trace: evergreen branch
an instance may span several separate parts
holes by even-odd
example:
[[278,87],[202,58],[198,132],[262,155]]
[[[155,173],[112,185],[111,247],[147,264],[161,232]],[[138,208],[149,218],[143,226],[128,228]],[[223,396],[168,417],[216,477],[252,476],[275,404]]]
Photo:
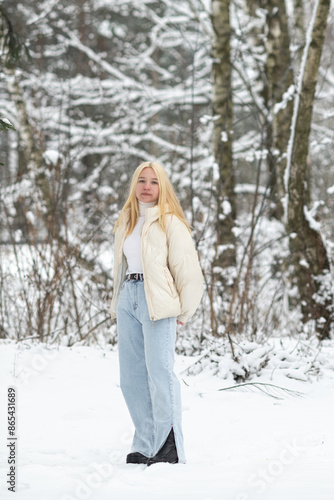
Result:
[[4,118],[0,118],[0,131],[15,130],[15,128],[12,123],[8,120]]
[[14,30],[11,22],[8,16],[2,7],[0,5],[0,43],[0,59],[5,67],[9,69],[15,68],[22,58],[21,54],[23,50],[30,61],[31,58],[28,47],[22,40],[22,39]]

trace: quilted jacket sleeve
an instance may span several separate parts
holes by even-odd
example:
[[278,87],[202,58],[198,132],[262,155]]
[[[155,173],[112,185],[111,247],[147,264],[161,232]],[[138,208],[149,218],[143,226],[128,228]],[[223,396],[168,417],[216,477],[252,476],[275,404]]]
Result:
[[180,322],[184,323],[194,314],[201,300],[203,292],[203,277],[197,254],[193,240],[187,228],[176,216],[172,216],[167,225],[168,261],[169,268],[174,280],[179,295],[181,306],[181,315],[177,318]]

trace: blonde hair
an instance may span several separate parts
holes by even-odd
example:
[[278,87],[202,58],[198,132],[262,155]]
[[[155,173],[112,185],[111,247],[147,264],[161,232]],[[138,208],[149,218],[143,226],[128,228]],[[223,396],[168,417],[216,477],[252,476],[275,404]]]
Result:
[[159,190],[159,195],[157,203],[158,209],[160,227],[166,232],[166,215],[169,214],[175,215],[180,221],[184,223],[190,233],[190,228],[187,222],[182,208],[171,183],[164,169],[159,163],[146,161],[140,164],[136,169],[132,177],[128,197],[122,209],[119,217],[115,225],[114,231],[121,225],[126,224],[127,228],[126,232],[126,236],[132,233],[133,230],[137,223],[139,216],[139,207],[135,192],[139,177],[143,169],[148,168],[152,168],[158,180]]

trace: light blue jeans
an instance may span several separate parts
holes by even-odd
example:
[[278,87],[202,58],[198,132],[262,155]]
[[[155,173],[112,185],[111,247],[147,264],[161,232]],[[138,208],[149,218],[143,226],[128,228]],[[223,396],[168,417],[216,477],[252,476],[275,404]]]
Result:
[[125,281],[122,286],[117,306],[117,321],[120,374],[120,386],[134,425],[135,431],[131,452],[139,452],[148,457],[154,456],[161,448],[173,427],[179,462],[185,463],[181,418],[181,399],[180,384],[173,370],[174,364],[174,352],[176,336],[176,317],[154,321],[150,320],[145,296],[144,285],[143,281]]

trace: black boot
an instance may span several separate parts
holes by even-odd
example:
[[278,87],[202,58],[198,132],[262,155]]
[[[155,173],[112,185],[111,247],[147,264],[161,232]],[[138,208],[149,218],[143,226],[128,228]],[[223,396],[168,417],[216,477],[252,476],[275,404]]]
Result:
[[178,458],[175,441],[173,428],[171,430],[166,441],[162,447],[154,457],[148,459],[147,464],[149,466],[156,463],[161,463],[165,462],[173,464],[178,463]]
[[139,464],[146,464],[148,460],[148,457],[145,456],[138,452],[133,452],[129,454],[128,454],[126,458],[126,463]]

